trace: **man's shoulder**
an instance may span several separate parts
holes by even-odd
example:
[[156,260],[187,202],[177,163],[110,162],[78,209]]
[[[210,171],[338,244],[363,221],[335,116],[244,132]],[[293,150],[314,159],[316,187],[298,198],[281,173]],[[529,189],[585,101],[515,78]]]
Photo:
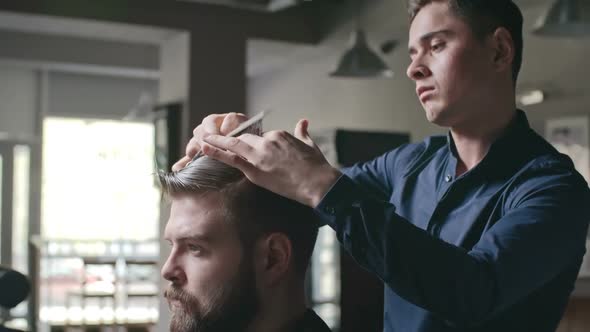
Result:
[[572,160],[572,156],[562,153],[538,134],[534,133],[527,143],[528,147],[527,148],[528,152],[524,152],[525,154],[529,153],[528,161],[521,169],[522,171],[529,172],[547,172],[555,174],[576,172],[576,166]]
[[511,178],[508,184],[509,199],[506,201],[510,206],[518,205],[517,202],[522,202],[527,198],[543,195],[550,195],[553,197],[561,196],[568,197],[570,196],[590,198],[590,191],[587,183],[583,176],[579,173],[570,157],[551,148],[544,147],[532,155],[527,163],[522,166]]

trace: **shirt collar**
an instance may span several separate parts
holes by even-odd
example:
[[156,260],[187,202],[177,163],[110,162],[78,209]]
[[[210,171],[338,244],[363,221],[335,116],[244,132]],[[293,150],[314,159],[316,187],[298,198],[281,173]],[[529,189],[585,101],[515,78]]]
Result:
[[523,139],[530,130],[530,126],[527,118],[525,113],[521,110],[517,110],[514,118],[502,136],[497,139],[492,145],[490,149],[490,152],[497,150],[503,151],[510,150],[518,150],[523,143]]
[[[524,111],[517,109],[514,118],[504,132],[491,146],[487,154],[483,161],[494,160],[500,158],[502,162],[506,162],[506,158],[502,158],[502,156],[506,157],[507,155],[511,155],[513,152],[521,150],[524,142],[524,138],[529,131],[530,127],[527,117]],[[450,130],[447,134],[447,143],[449,151],[454,158],[457,159],[458,155],[454,141]]]

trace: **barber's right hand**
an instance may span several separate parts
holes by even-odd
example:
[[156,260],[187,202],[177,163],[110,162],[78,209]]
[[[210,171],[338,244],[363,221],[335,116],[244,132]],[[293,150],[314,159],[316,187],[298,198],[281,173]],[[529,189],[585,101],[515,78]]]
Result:
[[204,118],[201,124],[196,127],[193,131],[193,138],[188,143],[185,151],[186,155],[174,164],[171,170],[176,172],[184,168],[201,149],[202,144],[205,137],[212,134],[221,135],[226,135],[239,126],[239,124],[249,119],[242,113],[225,113],[223,114],[211,114]]

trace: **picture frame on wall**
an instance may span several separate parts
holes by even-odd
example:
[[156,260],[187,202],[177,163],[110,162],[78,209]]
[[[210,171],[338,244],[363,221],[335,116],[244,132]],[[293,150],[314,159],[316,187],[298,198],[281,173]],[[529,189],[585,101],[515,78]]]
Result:
[[546,120],[545,135],[547,141],[553,145],[558,151],[567,155],[571,158],[577,171],[581,174],[588,183],[590,183],[590,141],[589,126],[590,118],[587,116],[570,116]]

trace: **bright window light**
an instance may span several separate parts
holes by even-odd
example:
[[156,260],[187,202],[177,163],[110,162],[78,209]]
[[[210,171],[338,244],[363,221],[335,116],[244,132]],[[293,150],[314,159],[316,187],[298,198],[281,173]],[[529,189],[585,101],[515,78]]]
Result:
[[154,183],[154,129],[153,124],[123,122],[119,121],[55,118],[47,118],[44,122],[42,211],[43,237],[47,239],[104,240],[126,239],[144,240],[157,238],[158,228],[160,194]]

